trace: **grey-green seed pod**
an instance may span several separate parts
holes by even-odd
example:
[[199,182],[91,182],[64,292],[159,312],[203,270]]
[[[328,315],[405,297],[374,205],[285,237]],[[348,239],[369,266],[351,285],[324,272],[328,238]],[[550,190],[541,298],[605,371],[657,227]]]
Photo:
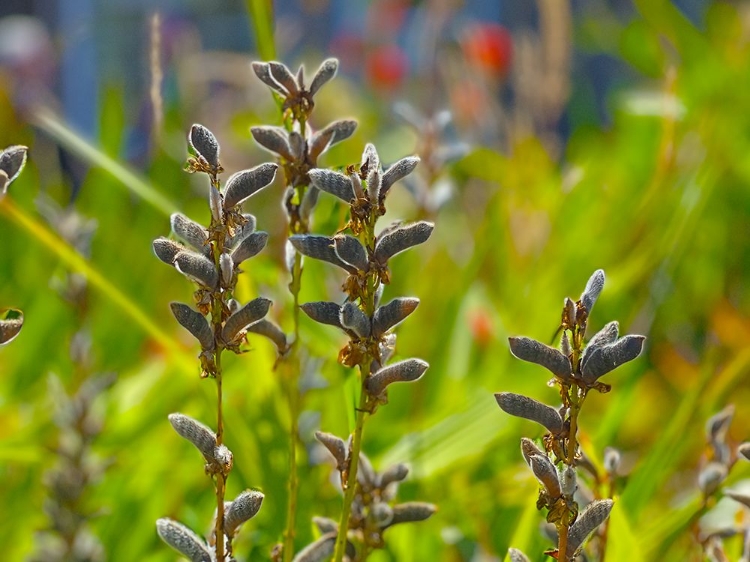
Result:
[[370,395],[376,397],[381,395],[387,386],[395,382],[410,382],[419,379],[429,367],[428,363],[420,359],[408,359],[385,367],[368,377],[365,382],[365,387]]
[[313,320],[320,323],[342,328],[340,320],[340,312],[341,308],[337,303],[321,301],[322,302],[311,302],[300,305],[300,308]]
[[333,532],[322,535],[321,537],[298,552],[292,562],[322,562],[328,559],[333,555],[337,534]]
[[271,75],[269,63],[263,62],[252,62],[252,68],[258,78],[274,90],[286,96],[288,93]]
[[366,164],[368,170],[376,169],[380,167],[380,162],[378,154],[375,146],[371,143],[367,143],[364,149],[361,164],[363,168]]
[[711,495],[717,490],[728,474],[728,470],[725,464],[718,462],[709,462],[701,471],[698,476],[698,488],[707,496]]
[[737,454],[745,458],[746,460],[750,460],[750,442],[746,442],[741,444],[740,444],[737,449]]
[[295,161],[302,161],[305,156],[305,152],[306,142],[302,135],[295,131],[289,132],[289,142]]
[[223,287],[231,287],[234,267],[234,263],[231,255],[224,253],[222,253],[219,258],[220,267],[222,283]]
[[4,172],[7,177],[7,179],[3,188],[3,194],[9,184],[15,180],[25,166],[27,156],[28,148],[21,145],[14,145],[5,149],[0,152],[0,171]]
[[185,249],[183,249],[176,254],[174,258],[174,265],[178,271],[190,279],[210,289],[214,289],[218,285],[219,275],[213,262],[204,255]]
[[171,302],[170,307],[172,312],[177,321],[197,339],[204,351],[213,351],[215,344],[215,340],[213,332],[208,322],[205,317],[185,304],[177,302]]
[[295,94],[300,91],[294,76],[285,64],[274,61],[268,62],[271,76],[291,94]]
[[318,69],[311,83],[309,90],[310,95],[314,96],[323,85],[335,77],[338,67],[338,60],[334,58],[330,58],[323,61],[323,62]]
[[152,242],[152,246],[154,253],[160,260],[169,265],[174,266],[174,259],[177,254],[186,249],[183,245],[163,237],[159,237]]
[[435,505],[423,502],[408,502],[396,505],[392,507],[393,517],[388,527],[398,524],[403,523],[424,521],[438,511]]
[[338,266],[344,269],[350,273],[357,273],[356,269],[339,258],[335,251],[333,238],[323,236],[306,234],[290,236],[289,240],[299,253],[308,257],[321,260]]
[[213,459],[214,463],[211,463],[219,466],[224,474],[228,474],[232,467],[233,463],[233,453],[223,444],[216,447],[214,451]]
[[369,264],[366,250],[356,238],[346,235],[338,235],[333,238],[335,254],[344,262],[346,262],[360,271],[367,271],[369,268]]
[[546,455],[534,455],[530,457],[529,466],[536,477],[546,490],[549,495],[553,498],[559,498],[562,494],[557,471],[555,467]]
[[23,325],[24,319],[23,314],[20,310],[14,309],[4,309],[0,311],[0,345],[6,344],[13,340],[19,333]]
[[266,319],[262,319],[246,327],[247,331],[263,336],[272,341],[276,346],[279,354],[283,355],[288,351],[289,347],[286,335],[276,324]]
[[613,343],[617,340],[619,333],[619,323],[616,321],[612,321],[607,324],[598,332],[592,337],[584,351],[584,357],[589,349],[593,350],[595,348]]
[[251,134],[256,142],[262,147],[290,161],[294,160],[285,130],[279,127],[265,126],[250,127]]
[[374,337],[380,337],[386,332],[400,323],[414,311],[420,303],[419,299],[406,297],[404,298],[397,298],[382,306],[377,308],[373,316],[373,325],[372,332]]
[[603,270],[600,269],[595,271],[589,279],[585,288],[580,298],[581,303],[586,311],[588,316],[590,315],[594,305],[600,294],[604,286],[605,280],[605,275]]
[[336,469],[340,472],[347,468],[347,445],[342,439],[332,434],[320,431],[315,431],[315,437],[332,455],[336,462]]
[[168,416],[169,421],[177,433],[184,438],[192,443],[201,453],[208,462],[213,462],[216,460],[215,455],[215,451],[217,447],[216,436],[208,427],[187,415],[177,413],[173,413]]
[[209,204],[213,220],[216,222],[221,222],[223,213],[223,198],[221,194],[213,184],[209,186]]
[[385,265],[390,258],[407,249],[425,242],[430,236],[435,227],[432,223],[425,221],[422,221],[405,226],[401,226],[388,231],[388,232],[379,236],[375,246],[374,257],[381,265]]
[[356,120],[337,120],[328,125],[323,129],[315,134],[311,142],[309,151],[310,157],[315,159],[328,148],[350,137],[358,126]]
[[245,213],[241,214],[245,222],[240,226],[235,227],[234,234],[230,237],[228,237],[225,247],[236,248],[243,240],[254,232],[256,228],[256,219],[252,214]]
[[592,383],[605,374],[611,371],[619,366],[636,358],[642,352],[645,336],[639,335],[627,335],[620,339],[614,343],[597,347],[595,348],[582,359],[581,366],[581,375],[585,382]]
[[543,456],[545,455],[544,451],[539,448],[531,439],[525,438],[521,438],[521,448],[522,454],[527,464],[530,465],[530,460],[532,456],[538,455]]
[[393,184],[410,174],[416,167],[420,161],[419,157],[414,156],[401,159],[388,168],[388,170],[383,174],[379,196],[381,200],[386,196]]
[[217,168],[219,165],[219,159],[220,147],[216,138],[210,130],[199,124],[195,124],[191,127],[188,139],[189,145],[195,154],[205,159],[212,167]]
[[370,491],[376,488],[377,475],[368,457],[364,453],[360,453],[357,477],[357,481],[366,491]]
[[733,404],[729,404],[719,412],[710,417],[705,424],[705,429],[708,441],[713,442],[724,442],[735,411],[735,408]]
[[347,302],[341,307],[340,318],[339,318],[341,326],[354,332],[359,338],[365,338],[369,336],[371,328],[370,320],[364,312],[360,309],[358,305],[352,302]]
[[560,349],[564,356],[570,357],[572,350],[569,339],[567,331],[564,331],[561,340],[561,344]]
[[612,447],[606,447],[604,451],[604,462],[603,462],[605,470],[608,474],[613,476],[617,474],[619,468],[621,463],[621,456],[620,451]]
[[158,534],[163,541],[175,550],[179,552],[186,557],[192,562],[211,562],[212,558],[210,549],[201,538],[188,528],[178,522],[168,518],[162,518],[157,520],[156,524]]
[[570,298],[566,297],[564,301],[563,311],[561,324],[565,325],[568,328],[572,328],[576,324],[577,310],[575,303]]
[[197,251],[207,256],[211,256],[211,248],[208,242],[208,232],[204,227],[180,213],[173,213],[170,218],[171,227],[173,232],[179,239],[193,247]]
[[530,559],[521,551],[517,549],[513,548],[508,548],[508,557],[511,562],[530,562]]
[[349,204],[354,198],[354,193],[351,180],[346,175],[326,169],[312,169],[307,173],[313,185],[319,189],[335,196]]
[[370,506],[370,516],[375,525],[381,528],[386,528],[393,521],[393,512],[391,507],[387,503],[378,501]]
[[506,392],[495,394],[496,401],[502,410],[511,415],[527,419],[538,423],[544,427],[553,434],[560,434],[563,430],[563,421],[557,410],[530,398],[522,395]]
[[572,369],[570,361],[567,356],[558,350],[530,338],[524,337],[509,337],[510,348],[513,355],[522,360],[538,364],[548,369],[554,374],[564,380],[570,379],[572,375]]
[[224,530],[227,536],[234,537],[242,524],[256,515],[260,509],[264,496],[262,493],[252,490],[244,490],[235,500],[225,507]]
[[348,175],[351,182],[353,192],[356,199],[366,199],[365,193],[364,193],[362,181],[357,171]]
[[379,200],[379,196],[381,188],[381,171],[377,168],[371,168],[367,176],[367,185],[368,197],[372,202],[376,204]]
[[250,325],[260,320],[267,314],[272,302],[268,299],[259,296],[248,303],[238,311],[227,319],[222,330],[222,337],[226,343],[233,342]]
[[572,498],[577,489],[577,475],[575,469],[569,466],[565,466],[559,473],[559,480],[562,494],[567,497]]
[[587,537],[595,530],[606,520],[610,513],[614,502],[610,499],[596,500],[588,505],[569,529],[568,542],[566,553],[568,558],[572,559],[575,554],[582,546]]
[[320,192],[320,190],[312,185],[311,185],[305,193],[299,211],[301,218],[308,222],[317,203]]
[[338,529],[338,523],[332,519],[325,517],[315,516],[311,519],[320,532],[321,534],[332,533],[337,533]]
[[261,231],[252,233],[243,239],[232,252],[231,259],[234,265],[239,265],[245,260],[253,257],[265,248],[268,240],[268,233]]
[[263,163],[251,169],[238,172],[232,175],[227,181],[225,186],[223,208],[227,210],[241,204],[247,199],[263,188],[267,187],[274,179],[278,165],[273,163]]
[[401,462],[390,467],[378,476],[377,487],[382,490],[392,483],[403,481],[407,476],[409,472],[409,467]]

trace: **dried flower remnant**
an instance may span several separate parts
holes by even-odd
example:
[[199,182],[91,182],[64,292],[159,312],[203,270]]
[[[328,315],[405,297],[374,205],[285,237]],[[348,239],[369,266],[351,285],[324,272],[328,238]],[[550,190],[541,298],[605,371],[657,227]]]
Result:
[[[576,467],[586,464],[577,439],[579,414],[589,391],[608,392],[612,387],[598,380],[619,366],[634,359],[641,353],[645,337],[637,335],[619,336],[619,326],[617,322],[608,323],[584,345],[584,338],[590,314],[604,286],[605,277],[603,270],[597,270],[590,278],[579,300],[565,299],[563,304],[561,349],[559,350],[527,337],[509,337],[511,353],[519,359],[540,365],[553,374],[552,384],[559,388],[562,406],[556,409],[525,396],[504,392],[495,395],[498,405],[508,414],[536,422],[546,429],[542,449],[528,439],[522,439],[522,451],[524,458],[541,485],[537,505],[538,509],[547,509],[547,521],[556,527],[558,538],[558,548],[548,553],[564,562],[573,559],[581,549],[585,541],[607,518],[613,506],[612,500],[600,500],[590,503],[579,515],[579,506],[574,497],[578,479]],[[607,461],[608,470],[613,476],[619,462],[610,455]]]
[[223,409],[221,355],[224,350],[240,353],[248,332],[253,331],[270,339],[280,348],[280,354],[286,351],[286,338],[279,328],[265,318],[271,304],[268,299],[259,297],[242,306],[234,297],[241,264],[260,252],[266,244],[269,235],[255,230],[256,222],[253,216],[242,213],[240,205],[272,182],[278,165],[267,163],[231,175],[222,189],[219,176],[223,171],[220,160],[220,146],[214,135],[203,125],[193,125],[188,136],[189,157],[186,169],[191,173],[205,173],[208,177],[208,201],[212,217],[209,226],[204,226],[179,213],[172,214],[170,222],[173,232],[180,242],[162,237],[153,241],[153,251],[159,259],[172,266],[198,286],[193,297],[198,309],[174,301],[170,306],[175,319],[200,343],[201,376],[215,378],[217,385],[217,429],[215,433],[205,425],[184,414],[170,414],[169,419],[177,433],[192,443],[206,460],[205,470],[215,482],[217,509],[210,540],[206,543],[181,524],[168,519],[158,520],[157,530],[164,541],[190,559],[222,562],[233,559],[232,542],[240,525],[257,513],[263,497],[259,492],[246,491],[232,502],[224,502],[226,481],[233,467],[233,454],[223,442]]

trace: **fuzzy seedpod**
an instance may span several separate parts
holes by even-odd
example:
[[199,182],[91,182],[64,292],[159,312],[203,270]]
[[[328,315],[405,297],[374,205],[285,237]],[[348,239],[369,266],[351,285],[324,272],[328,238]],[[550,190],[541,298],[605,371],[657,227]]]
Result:
[[358,338],[365,338],[369,336],[371,328],[370,320],[364,312],[360,309],[358,305],[350,301],[344,304],[341,308],[339,320],[342,327],[347,330],[351,330]]
[[378,501],[370,505],[369,517],[376,526],[382,529],[387,528],[391,523],[393,519],[393,511],[391,507],[387,502]]
[[13,340],[19,334],[24,322],[24,317],[22,311],[15,309],[5,309],[0,311],[0,345],[6,344]]
[[605,280],[605,275],[603,270],[600,269],[595,271],[589,279],[585,288],[580,298],[580,301],[588,316],[590,316],[592,309],[600,294],[604,286]]
[[562,494],[567,497],[572,498],[577,489],[577,477],[576,470],[570,466],[566,466],[559,472],[559,480]]
[[587,537],[601,525],[608,517],[611,511],[614,502],[608,498],[604,500],[596,500],[589,504],[578,517],[574,524],[570,527],[568,537],[568,544],[566,552],[568,558],[572,559],[575,553],[580,549]]
[[379,168],[371,168],[366,178],[368,197],[373,203],[378,203],[381,189],[381,173]]
[[293,161],[294,159],[288,139],[287,133],[283,128],[270,126],[258,126],[250,128],[251,134],[256,142],[262,147],[284,158],[289,161]]
[[348,448],[346,443],[338,437],[332,434],[320,431],[315,431],[315,438],[323,445],[324,445],[334,458],[337,464],[336,468],[340,473],[347,468],[347,450]]
[[728,469],[726,465],[720,462],[711,461],[700,472],[698,476],[698,488],[707,496],[711,495],[716,491],[727,476],[728,473]]
[[319,198],[320,191],[317,187],[310,185],[303,197],[299,210],[300,216],[303,220],[308,221],[310,218]]
[[334,58],[330,58],[323,61],[314,76],[309,88],[310,95],[313,96],[317,93],[322,86],[335,77],[338,69],[338,60]]
[[311,519],[320,532],[321,534],[332,533],[337,533],[338,529],[338,523],[332,519],[325,517],[315,516]]
[[234,537],[241,525],[256,515],[260,509],[264,496],[262,493],[252,490],[246,490],[239,495],[234,501],[225,506],[224,530],[227,536]]
[[732,490],[730,489],[726,489],[722,491],[724,495],[746,506],[746,507],[750,507],[750,496],[745,492]]
[[194,124],[190,130],[188,138],[189,146],[196,155],[206,160],[211,167],[215,168],[219,168],[219,159],[220,147],[216,138],[209,129],[199,124]]
[[312,169],[307,173],[313,185],[319,189],[337,197],[346,203],[351,203],[355,195],[351,179],[345,175],[334,171],[323,169]]
[[223,197],[216,187],[212,183],[209,187],[209,205],[212,215],[212,219],[216,222],[221,222],[223,214]]
[[210,550],[208,546],[201,538],[188,528],[178,522],[168,518],[160,518],[156,523],[158,534],[163,541],[175,550],[179,552],[186,557],[192,562],[211,562],[213,558]]
[[367,143],[363,151],[360,167],[365,169],[370,170],[376,169],[380,167],[380,162],[376,147],[371,143]]
[[365,382],[365,387],[370,395],[376,397],[381,395],[388,385],[397,382],[411,382],[420,378],[429,367],[428,363],[420,359],[408,359],[385,367],[376,372],[368,377]]
[[185,304],[177,302],[171,302],[170,307],[172,312],[177,321],[195,337],[199,342],[203,351],[213,351],[215,344],[214,334],[208,322],[205,317]]
[[604,345],[607,345],[613,343],[617,340],[619,333],[619,323],[616,321],[612,321],[607,324],[589,340],[588,344],[585,349],[582,358],[582,363],[586,355],[588,350],[592,350]]
[[367,199],[363,188],[363,184],[358,172],[356,171],[348,175],[349,179],[350,179],[355,198],[359,200]]
[[247,199],[263,188],[267,187],[274,179],[278,165],[271,163],[263,163],[251,169],[238,172],[229,177],[225,185],[224,194],[223,208],[227,210],[241,204]]
[[564,300],[563,312],[561,322],[562,325],[568,328],[572,328],[576,324],[577,314],[577,309],[575,303],[568,296]]
[[168,416],[169,421],[177,433],[184,438],[192,443],[201,453],[208,462],[212,462],[216,460],[215,454],[217,446],[216,434],[205,425],[186,415],[178,413],[173,413]]
[[258,231],[250,234],[243,239],[231,253],[231,260],[235,266],[239,265],[244,261],[255,256],[256,255],[265,248],[268,240],[268,233],[262,231]]
[[271,74],[270,68],[270,64],[265,62],[252,62],[252,68],[258,78],[268,86],[285,96],[290,93],[277,81],[274,78]]
[[310,143],[309,155],[312,160],[316,161],[319,155],[332,146],[350,137],[357,127],[357,122],[353,120],[337,120],[328,125],[323,129],[315,133]]
[[583,379],[588,383],[592,383],[605,374],[611,371],[619,366],[636,358],[641,353],[646,336],[636,335],[627,335],[613,343],[596,347],[591,350],[581,361],[581,374]]
[[356,238],[346,235],[338,235],[333,238],[334,248],[336,254],[340,260],[354,267],[360,271],[367,271],[369,268],[367,253],[364,247]]
[[377,479],[377,487],[382,490],[391,484],[403,481],[407,476],[409,472],[408,466],[402,463],[398,463],[393,465],[379,475]]
[[218,284],[219,278],[219,274],[214,263],[204,255],[188,250],[184,249],[175,254],[173,263],[176,269],[191,280],[210,289],[214,289]]
[[554,374],[564,380],[570,379],[572,375],[572,367],[568,357],[558,350],[530,338],[524,337],[509,337],[510,348],[513,355],[522,360],[538,364],[546,368]]
[[242,214],[243,224],[236,226],[232,235],[228,237],[225,246],[227,248],[235,248],[246,238],[256,231],[256,219],[252,214],[244,213]]
[[416,167],[420,161],[419,157],[413,156],[401,159],[389,167],[382,177],[379,197],[382,201],[386,196],[393,184],[410,174]]
[[295,94],[299,92],[299,87],[294,76],[288,68],[284,64],[274,61],[268,63],[271,77],[291,94]]
[[331,302],[322,301],[306,303],[299,306],[312,320],[320,323],[342,328],[340,317],[341,308],[337,303]]
[[221,275],[222,287],[229,287],[231,286],[234,269],[234,263],[231,256],[226,253],[222,253],[219,258],[219,262]]
[[360,453],[357,477],[357,482],[362,486],[365,491],[371,491],[377,487],[377,475],[368,457],[364,453]]
[[611,475],[616,475],[620,466],[621,462],[621,455],[620,451],[615,448],[611,447],[606,447],[604,451],[604,460],[603,464],[606,472]]
[[[315,541],[299,551],[293,559],[293,562],[321,562],[330,558],[333,554],[337,536],[337,532],[331,532],[323,535]],[[347,543],[347,552],[353,552],[353,547],[349,549],[350,543]]]
[[750,442],[747,442],[740,444],[737,449],[737,454],[741,456],[747,460],[750,460]]
[[172,230],[179,239],[188,244],[197,251],[207,256],[211,256],[211,247],[208,241],[208,232],[204,227],[180,213],[173,213],[170,218],[170,222]]
[[272,302],[268,299],[261,297],[257,297],[251,301],[227,319],[222,330],[222,337],[226,343],[233,342],[250,325],[260,320],[267,314]]
[[375,246],[374,256],[378,263],[385,265],[391,257],[414,246],[424,243],[430,236],[434,229],[434,225],[426,221],[421,221],[404,226],[398,226],[388,230],[379,236]]
[[388,526],[389,527],[397,524],[404,523],[424,521],[437,512],[437,507],[433,504],[422,502],[406,502],[406,503],[394,505],[392,509],[392,518]]
[[538,423],[544,427],[553,434],[558,434],[562,433],[564,427],[562,418],[557,410],[551,407],[525,396],[507,392],[494,394],[497,402],[501,409],[511,415],[527,419]]
[[387,304],[376,309],[373,317],[372,336],[379,338],[386,332],[400,323],[416,309],[420,302],[418,298],[403,297],[394,299]]
[[562,494],[558,473],[554,465],[546,455],[532,455],[529,460],[529,465],[532,471],[538,480],[544,487],[550,497],[558,499]]
[[539,448],[531,439],[525,438],[521,438],[521,451],[525,461],[526,461],[527,465],[530,465],[530,459],[535,455],[545,456],[544,451]]
[[23,169],[26,163],[28,148],[21,145],[14,145],[0,151],[0,171],[4,172],[7,177],[6,185],[14,181]]
[[290,236],[289,240],[299,253],[305,256],[327,262],[338,266],[353,274],[357,272],[356,268],[341,260],[338,256],[334,247],[334,242],[333,238],[318,235],[304,234]]
[[289,347],[286,335],[276,324],[266,319],[262,319],[246,327],[247,331],[263,336],[272,341],[276,346],[279,354],[283,355],[288,351]]
[[729,404],[723,409],[709,418],[705,425],[705,431],[709,442],[725,442],[726,438],[726,434],[728,430],[735,412],[735,408],[733,404]]
[[517,549],[513,548],[508,548],[508,557],[511,562],[530,562],[530,559],[521,551]]
[[173,266],[175,256],[180,252],[186,249],[183,245],[164,237],[159,237],[152,242],[152,248],[155,254],[160,260],[169,265]]

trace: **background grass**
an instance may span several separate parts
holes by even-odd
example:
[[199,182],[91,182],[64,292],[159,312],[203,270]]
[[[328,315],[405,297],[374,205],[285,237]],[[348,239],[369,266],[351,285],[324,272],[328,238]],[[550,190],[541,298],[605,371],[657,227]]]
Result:
[[[608,561],[700,559],[686,524],[696,509],[696,474],[704,447],[704,420],[730,402],[738,406],[729,437],[737,442],[750,437],[750,302],[750,25],[746,3],[710,2],[699,22],[691,22],[670,2],[636,1],[633,17],[624,22],[603,14],[576,19],[572,38],[576,52],[604,53],[625,64],[626,78],[605,97],[610,121],[592,122],[589,92],[575,82],[566,107],[570,130],[556,145],[535,131],[478,141],[458,122],[453,138],[471,140],[471,149],[445,170],[454,187],[452,199],[435,214],[436,232],[426,245],[393,260],[393,281],[384,296],[417,295],[423,304],[399,330],[398,357],[422,357],[432,365],[421,382],[392,389],[389,403],[367,425],[364,448],[377,466],[406,460],[413,470],[399,497],[435,502],[440,512],[427,522],[388,531],[388,550],[374,554],[372,560],[493,560],[514,545],[533,555],[550,546],[539,534],[540,516],[533,507],[537,488],[517,449],[520,436],[539,437],[539,428],[501,414],[492,392],[514,391],[554,404],[557,398],[541,369],[511,359],[506,336],[522,334],[548,342],[557,325],[563,296],[577,297],[591,272],[603,267],[608,281],[589,325],[595,330],[616,318],[625,331],[648,335],[645,355],[605,378],[613,392],[589,397],[581,419],[587,454],[599,460],[607,444],[622,449],[626,471],[613,513]],[[247,126],[279,121],[269,95],[248,77],[249,103],[227,115],[202,98],[199,111],[185,92],[166,108],[161,136],[145,160],[128,163],[123,156],[128,124],[123,93],[116,83],[101,93],[99,138],[87,141],[63,122],[23,114],[4,98],[0,120],[0,145],[29,144],[30,164],[11,189],[11,201],[0,202],[0,303],[24,309],[26,324],[19,338],[0,351],[0,534],[4,560],[21,560],[34,549],[34,532],[45,527],[43,473],[53,465],[56,434],[47,377],[53,372],[73,391],[85,375],[70,359],[71,336],[82,323],[91,333],[92,371],[116,371],[117,382],[98,404],[107,422],[94,451],[112,464],[85,501],[100,514],[91,525],[112,561],[156,561],[176,559],[155,534],[154,520],[170,515],[201,531],[208,527],[214,497],[197,453],[168,426],[167,413],[181,411],[210,424],[214,417],[213,383],[198,379],[197,348],[168,312],[170,300],[191,300],[191,285],[152,256],[150,241],[169,232],[168,212],[179,209],[200,222],[209,220],[203,182],[182,172],[187,126],[197,120],[217,130],[231,172],[268,159],[251,144]],[[283,531],[288,416],[270,345],[251,338],[252,352],[226,360],[226,442],[236,455],[228,496],[252,486],[267,494],[261,512],[241,534],[235,548],[243,559],[264,559]],[[309,368],[326,383],[307,392],[302,425],[307,450],[302,459],[298,546],[314,538],[311,515],[337,516],[341,501],[330,481],[331,470],[311,438],[315,428],[343,435],[349,431],[347,381],[353,375],[334,361],[343,337],[304,318],[301,329]],[[387,163],[416,150],[418,137],[387,114],[391,101],[345,73],[322,90],[313,120],[318,127],[337,117],[357,116],[361,124],[355,136],[327,154],[325,165],[340,166],[357,161],[365,142],[374,142]],[[280,187],[275,185],[245,207],[272,236],[268,249],[252,263],[242,288],[245,299],[260,294],[274,299],[273,317],[289,328],[290,304],[282,266],[285,223],[279,212]],[[89,258],[82,258],[53,233],[34,209],[41,190],[62,203],[70,199],[71,184],[58,170],[56,146],[90,166],[76,194],[75,209],[98,222]],[[83,319],[51,287],[65,270],[86,274],[92,293]],[[301,301],[337,298],[336,273],[324,264],[307,264]],[[341,226],[342,210],[329,198],[321,198],[314,231],[328,233]],[[273,53],[273,31],[263,30],[264,2],[246,2],[263,52]],[[415,219],[421,211],[401,186],[389,201],[392,218]],[[431,104],[413,76],[397,94],[426,112]],[[731,481],[748,477],[749,465],[738,464]]]

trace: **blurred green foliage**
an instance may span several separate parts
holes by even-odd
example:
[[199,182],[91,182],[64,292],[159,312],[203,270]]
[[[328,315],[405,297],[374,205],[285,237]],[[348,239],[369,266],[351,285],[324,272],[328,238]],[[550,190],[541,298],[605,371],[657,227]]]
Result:
[[[543,516],[535,511],[536,484],[518,454],[520,436],[540,437],[538,428],[501,414],[491,393],[503,390],[523,393],[552,404],[558,399],[540,369],[510,359],[506,336],[522,334],[549,342],[558,323],[563,296],[577,296],[591,272],[603,267],[608,281],[590,324],[592,330],[616,318],[627,332],[648,335],[646,354],[608,377],[612,393],[590,397],[582,416],[583,443],[588,456],[599,460],[607,444],[622,449],[627,470],[612,516],[608,560],[686,560],[699,551],[690,526],[699,495],[694,481],[704,448],[703,423],[728,402],[739,405],[730,437],[737,441],[750,438],[750,384],[750,45],[748,8],[720,2],[710,5],[702,30],[693,26],[668,1],[636,0],[639,16],[624,28],[609,21],[610,33],[595,33],[597,21],[580,21],[575,33],[585,49],[616,53],[641,76],[609,99],[613,122],[608,128],[583,123],[574,129],[561,157],[552,156],[539,137],[516,138],[507,150],[478,145],[448,170],[456,186],[451,201],[436,214],[436,231],[428,244],[393,261],[394,282],[384,296],[415,295],[423,302],[399,334],[399,356],[425,358],[432,366],[420,382],[392,389],[389,403],[367,425],[364,448],[377,466],[406,460],[413,470],[399,497],[435,502],[441,511],[428,522],[389,530],[388,548],[371,560],[482,560],[482,554],[504,557],[508,546],[520,547],[540,561],[547,544],[538,531]],[[118,171],[124,121],[115,88],[101,111],[102,135],[88,154],[74,136],[60,142],[93,165],[81,187],[75,209],[98,222],[90,259],[80,263],[57,237],[47,241],[34,204],[40,190],[63,202],[71,189],[59,176],[46,176],[53,136],[28,127],[5,106],[0,117],[0,145],[27,143],[31,148],[29,166],[11,188],[12,203],[0,203],[0,303],[23,309],[27,321],[20,336],[0,353],[0,542],[5,560],[21,560],[34,549],[34,532],[45,528],[43,473],[54,463],[55,432],[47,378],[53,372],[73,391],[85,376],[70,359],[71,335],[84,324],[92,336],[92,370],[116,371],[119,379],[100,403],[106,422],[94,451],[113,464],[87,496],[88,508],[100,514],[90,522],[111,561],[164,561],[176,558],[156,537],[154,521],[168,515],[206,531],[215,501],[199,455],[166,423],[169,412],[183,412],[208,423],[214,418],[214,383],[198,379],[197,348],[167,311],[170,300],[190,301],[191,287],[151,255],[151,240],[170,230],[164,200],[195,219],[208,220],[204,184],[182,171],[186,129],[197,118],[178,107],[167,111],[161,145],[141,171]],[[274,369],[274,352],[265,341],[251,339],[252,352],[226,360],[226,442],[236,455],[228,496],[252,486],[266,493],[263,508],[235,542],[241,559],[265,559],[284,526],[288,411]],[[313,539],[312,515],[338,516],[341,501],[330,481],[331,468],[313,450],[312,431],[318,428],[341,435],[350,431],[346,380],[354,375],[334,361],[343,337],[303,319],[301,339],[327,385],[306,393],[302,437],[310,447],[302,459],[298,546]],[[326,165],[341,166],[358,160],[364,142],[374,141],[387,163],[414,150],[414,134],[380,115],[370,96],[339,78],[320,95],[316,125],[350,113],[362,122],[356,135],[326,155]],[[284,222],[279,212],[280,190],[268,189],[247,208],[271,234],[271,245],[251,266],[246,294],[274,298],[273,318],[289,328],[291,313],[283,268]],[[247,125],[278,122],[274,106],[266,103],[233,116],[222,142],[238,146],[230,162],[249,168],[267,157],[250,144]],[[103,278],[90,280],[90,299],[83,319],[50,286],[68,268]],[[334,274],[325,264],[307,263],[301,301],[337,298]],[[342,226],[343,210],[322,196],[314,231],[329,233]],[[403,190],[390,203],[393,218],[413,219],[419,211]],[[749,476],[748,463],[737,465],[731,481]],[[586,112],[575,95],[570,112]]]

